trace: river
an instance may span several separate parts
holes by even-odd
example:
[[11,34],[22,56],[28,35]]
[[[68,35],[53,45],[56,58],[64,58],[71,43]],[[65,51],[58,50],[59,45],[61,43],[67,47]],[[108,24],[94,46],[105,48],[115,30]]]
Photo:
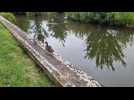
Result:
[[130,86],[134,86],[134,31],[129,29],[125,29],[113,27],[108,27],[99,25],[87,24],[83,24],[78,22],[74,22],[67,19],[66,18],[63,13],[57,14],[59,13],[48,14],[44,13],[40,15],[30,16],[26,16],[22,15],[16,16],[18,26],[25,31],[27,31],[29,38],[33,39],[35,32],[38,36],[39,35],[43,36],[59,55],[60,55],[66,60],[70,62],[78,68],[84,71],[88,74],[92,76],[93,78],[101,83],[105,86],[111,86],[109,87],[116,86],[124,86],[128,87]]

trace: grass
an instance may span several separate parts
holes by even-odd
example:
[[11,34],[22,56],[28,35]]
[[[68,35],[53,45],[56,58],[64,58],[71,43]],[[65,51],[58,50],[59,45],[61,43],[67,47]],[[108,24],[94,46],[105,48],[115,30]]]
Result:
[[15,87],[45,87],[54,86],[52,82],[41,72],[39,72],[39,69],[35,64],[24,52],[18,45],[16,41],[13,38],[7,29],[1,24],[0,25],[0,87],[8,87],[6,86]]
[[16,23],[16,19],[13,13],[11,13],[5,12],[7,13],[3,12],[0,12],[0,15],[4,17],[10,21],[14,23]]

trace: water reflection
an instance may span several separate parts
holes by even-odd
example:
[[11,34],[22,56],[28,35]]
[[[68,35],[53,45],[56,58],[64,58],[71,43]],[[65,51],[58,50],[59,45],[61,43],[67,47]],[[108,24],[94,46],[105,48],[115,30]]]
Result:
[[115,69],[113,65],[114,60],[115,61],[119,61],[120,62],[124,65],[126,65],[125,61],[124,60],[124,56],[121,45],[119,45],[119,41],[116,38],[116,36],[114,36],[105,31],[101,31],[103,32],[91,32],[91,34],[88,34],[86,42],[87,44],[86,53],[86,57],[90,59],[90,58],[93,59],[93,58],[96,59],[96,64],[98,68],[100,65],[101,70],[104,66],[108,66],[106,67],[110,68],[110,66],[112,70],[116,70]]
[[76,34],[76,36],[83,37],[83,38],[86,37],[85,39],[87,47],[86,48],[85,53],[85,58],[91,59],[95,59],[96,63],[96,66],[102,69],[105,67],[106,67],[113,70],[113,71],[115,70],[114,63],[115,62],[119,62],[125,67],[126,65],[125,56],[123,52],[123,50],[127,45],[127,43],[131,43],[132,45],[133,37],[133,32],[132,32],[128,30],[122,30],[124,31],[119,30],[106,28],[98,26],[93,26],[75,23],[74,24],[70,23],[72,24],[67,26],[69,26],[69,30],[74,31],[72,32]]
[[43,44],[45,40],[48,36],[48,34],[46,30],[45,29],[44,27],[43,29],[43,20],[42,22],[43,16],[41,18],[41,14],[39,17],[38,13],[34,15],[33,14],[33,18],[31,17],[32,20],[35,20],[33,22],[29,27],[29,32],[27,33],[31,33],[35,35],[33,36],[34,40],[37,40],[42,42]]
[[28,17],[24,16],[16,16],[17,24],[17,25],[21,27],[22,30],[27,31],[28,31],[29,27],[28,29],[29,25],[29,21]]
[[[42,18],[39,16],[34,16],[34,22],[33,26],[30,27],[30,30],[34,31],[39,37],[38,39],[41,39],[43,36],[43,39],[51,35],[52,36],[61,41],[64,46],[64,44],[67,36],[71,33],[75,34],[75,36],[80,38],[84,40],[86,44],[86,48],[84,52],[83,50],[83,54],[85,51],[85,58],[88,59],[93,59],[96,61],[96,65],[97,67],[102,69],[106,67],[113,70],[113,71],[116,69],[114,65],[114,63],[120,63],[124,66],[128,65],[126,64],[124,52],[123,53],[124,48],[126,48],[128,43],[131,43],[132,45],[133,39],[133,32],[128,30],[118,30],[110,28],[106,28],[98,26],[89,25],[77,23],[76,22],[66,21],[64,18],[64,13],[60,14],[56,13],[47,13],[47,19],[43,18]],[[46,26],[48,27],[48,31],[46,31],[46,30],[43,23],[44,20],[47,20]],[[76,45],[75,43],[74,45]]]
[[66,35],[67,37],[67,31],[66,24],[64,22],[64,13],[60,14],[62,13],[58,14],[60,13],[48,13],[48,21],[49,25],[48,23],[49,31],[50,29],[53,33],[53,35],[51,36],[55,37],[55,38],[60,40],[60,41],[63,45],[64,46]]

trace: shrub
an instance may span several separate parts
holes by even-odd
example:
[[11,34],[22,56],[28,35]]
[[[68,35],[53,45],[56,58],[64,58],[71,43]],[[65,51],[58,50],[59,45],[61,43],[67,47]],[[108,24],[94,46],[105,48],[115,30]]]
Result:
[[104,24],[112,25],[121,26],[131,25],[134,24],[134,13],[132,12],[66,12],[65,14],[68,18],[73,20],[82,22],[87,23],[91,22],[95,23]]

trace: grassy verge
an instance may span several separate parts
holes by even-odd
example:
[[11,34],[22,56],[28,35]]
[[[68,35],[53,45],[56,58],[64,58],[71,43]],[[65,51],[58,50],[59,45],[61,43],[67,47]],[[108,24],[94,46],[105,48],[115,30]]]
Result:
[[39,72],[39,70],[31,59],[29,59],[29,58],[18,45],[14,39],[12,37],[8,30],[1,24],[0,25],[0,85],[1,87],[10,86],[17,87],[15,86],[24,87],[29,87],[38,86],[36,87],[45,86],[55,86],[52,83],[43,73]]
[[14,14],[10,13],[8,13],[0,12],[0,16],[2,16],[9,20],[10,21],[14,23],[16,23],[16,20]]

